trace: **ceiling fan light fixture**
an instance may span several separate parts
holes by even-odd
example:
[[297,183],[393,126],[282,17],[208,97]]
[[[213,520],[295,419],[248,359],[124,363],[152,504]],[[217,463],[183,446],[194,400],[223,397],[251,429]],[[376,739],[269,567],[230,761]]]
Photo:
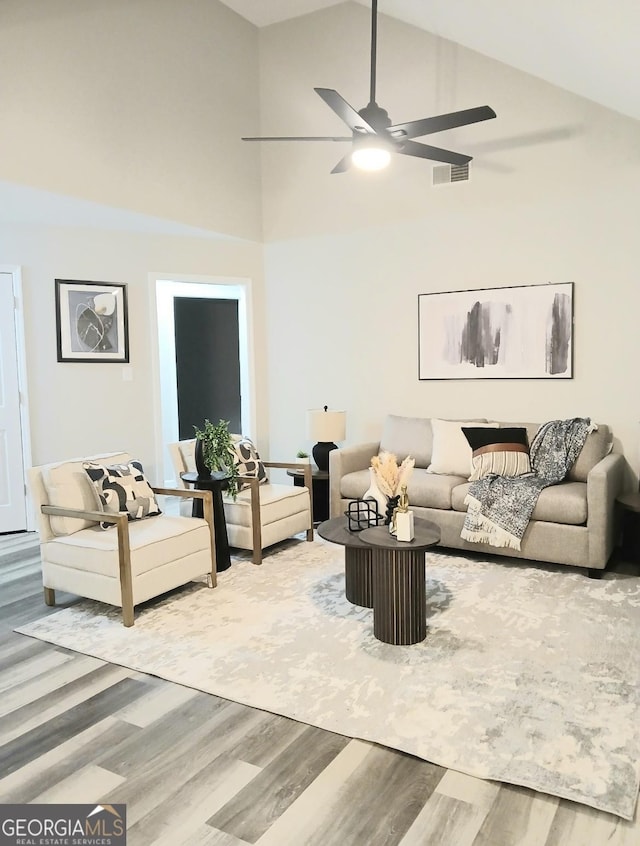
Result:
[[388,113],[376,103],[377,19],[378,0],[371,0],[370,96],[368,104],[357,112],[335,89],[315,87],[315,91],[328,106],[351,130],[352,136],[276,136],[242,138],[247,141],[319,141],[352,142],[352,147],[331,170],[331,174],[344,173],[354,166],[360,169],[371,171],[381,170],[389,165],[392,153],[441,162],[457,167],[466,165],[472,157],[412,140],[416,138],[497,117],[495,111],[487,105],[429,117],[393,125]]
[[390,163],[391,157],[391,153],[387,147],[375,142],[373,144],[359,145],[352,151],[351,159],[354,166],[360,169],[370,171],[375,171],[383,169]]

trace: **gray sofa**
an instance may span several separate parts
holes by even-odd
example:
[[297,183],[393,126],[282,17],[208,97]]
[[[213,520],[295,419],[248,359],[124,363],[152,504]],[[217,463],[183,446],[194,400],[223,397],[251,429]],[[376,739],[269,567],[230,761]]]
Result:
[[[624,460],[623,455],[612,452],[612,435],[608,426],[599,423],[597,430],[589,434],[580,454],[564,482],[548,487],[542,491],[521,544],[521,551],[465,541],[460,536],[466,510],[464,500],[470,484],[465,476],[428,472],[434,446],[431,418],[387,415],[380,441],[364,443],[333,450],[330,454],[330,508],[332,517],[339,516],[347,509],[349,501],[361,497],[367,491],[370,481],[369,469],[372,456],[384,451],[394,453],[399,461],[411,454],[416,463],[408,484],[409,505],[416,515],[434,522],[440,527],[442,547],[570,565],[589,569],[592,576],[606,567],[617,540],[615,500],[623,488]],[[526,427],[530,444],[540,424],[477,420],[466,421],[468,426],[487,422],[500,427]]]

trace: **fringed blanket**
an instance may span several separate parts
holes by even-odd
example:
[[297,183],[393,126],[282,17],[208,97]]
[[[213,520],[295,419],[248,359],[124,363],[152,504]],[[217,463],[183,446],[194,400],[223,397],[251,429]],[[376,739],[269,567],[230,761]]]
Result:
[[468,509],[461,534],[462,538],[469,541],[520,550],[520,544],[541,491],[548,486],[562,482],[577,459],[588,434],[598,427],[587,418],[548,421],[542,425],[534,437],[530,449],[532,473],[518,477],[505,477],[492,474],[472,483],[465,499]]

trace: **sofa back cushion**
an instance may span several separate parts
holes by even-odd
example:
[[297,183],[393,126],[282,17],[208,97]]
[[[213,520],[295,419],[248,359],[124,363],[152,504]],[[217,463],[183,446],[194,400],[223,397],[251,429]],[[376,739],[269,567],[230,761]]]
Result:
[[571,469],[567,477],[569,481],[573,481],[586,482],[588,473],[598,462],[612,451],[613,445],[613,438],[612,433],[608,425],[604,424],[597,424],[598,429],[588,434],[585,443],[577,460]]
[[[473,470],[472,461],[472,451],[470,445],[463,432],[461,427],[468,425],[471,421],[451,420],[432,418],[433,441],[432,458],[427,472],[436,474],[453,475],[468,479]],[[473,427],[497,428],[497,424],[479,420],[473,422]]]
[[430,418],[400,416],[396,415],[387,415],[384,424],[379,448],[380,452],[388,452],[396,455],[398,462],[402,462],[409,455],[415,459],[415,468],[427,468],[431,460],[432,446],[432,430]]
[[[588,434],[584,445],[577,460],[567,475],[567,481],[586,482],[588,474],[593,467],[603,458],[611,452],[613,445],[612,432],[607,424],[597,424],[598,429]],[[542,423],[517,423],[499,422],[500,427],[524,426],[526,428],[530,445]]]

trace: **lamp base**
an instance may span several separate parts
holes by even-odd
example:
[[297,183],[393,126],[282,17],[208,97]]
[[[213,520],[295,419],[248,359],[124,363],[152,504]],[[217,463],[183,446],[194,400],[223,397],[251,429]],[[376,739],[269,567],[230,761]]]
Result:
[[315,462],[319,470],[327,472],[329,471],[329,455],[330,451],[337,448],[336,444],[332,442],[317,442],[312,449],[312,454]]

